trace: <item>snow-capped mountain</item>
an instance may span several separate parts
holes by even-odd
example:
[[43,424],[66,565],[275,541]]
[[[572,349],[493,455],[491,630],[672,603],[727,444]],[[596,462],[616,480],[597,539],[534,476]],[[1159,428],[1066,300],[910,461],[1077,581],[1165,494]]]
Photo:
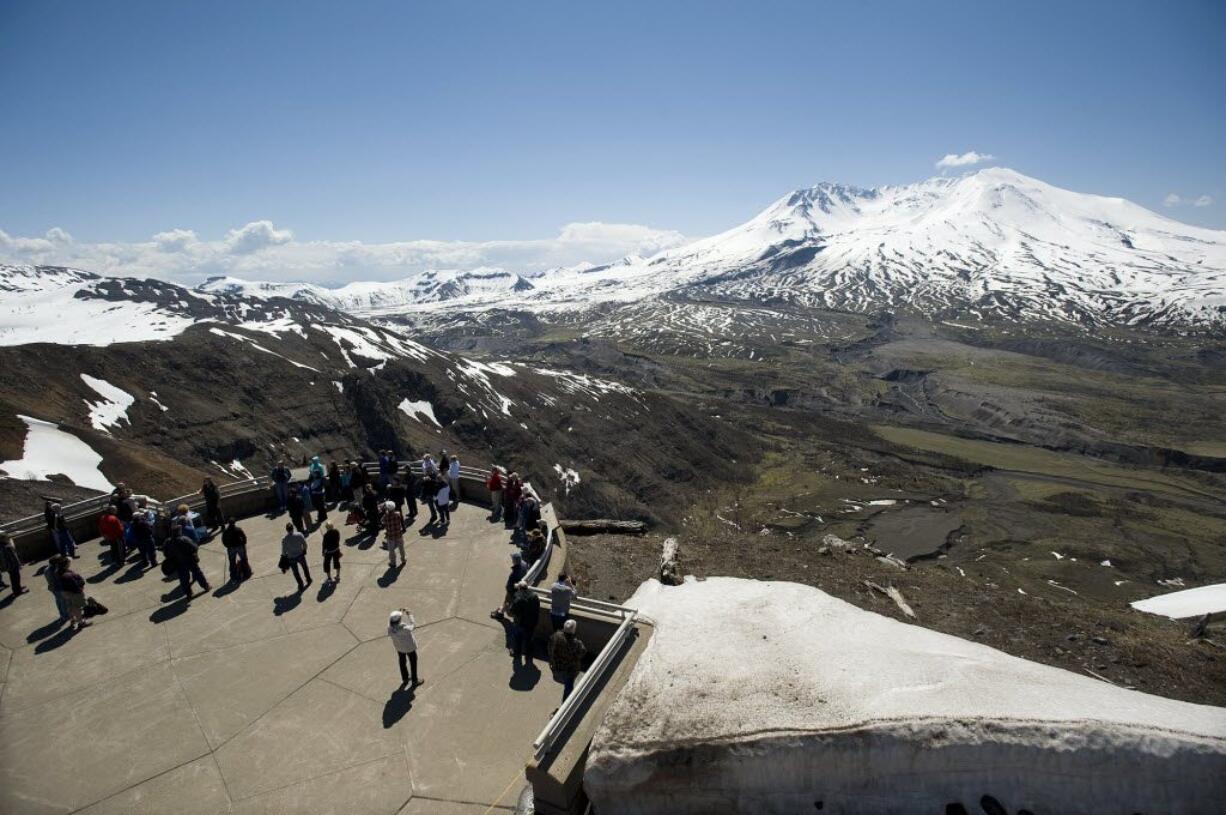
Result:
[[334,289],[312,284],[253,282],[230,277],[213,278],[197,287],[197,291],[238,294],[261,298],[285,297],[338,309],[364,316],[393,313],[418,304],[478,305],[507,296],[514,297],[534,289],[533,283],[518,274],[497,268],[479,268],[467,271],[449,270],[430,270],[405,279],[388,282],[356,282]]
[[217,280],[204,288],[236,287],[253,296],[284,296],[324,303],[362,315],[513,308],[541,311],[574,310],[605,302],[634,302],[673,291],[766,303],[785,302],[859,312],[908,308],[930,315],[1162,326],[1226,324],[1226,232],[1181,224],[1122,199],[1070,192],[1000,167],[956,177],[940,177],[910,185],[865,189],[828,182],[784,196],[748,222],[723,233],[645,258],[632,257],[607,265],[586,264],[543,272],[528,280],[507,271],[430,272],[396,283],[353,283],[339,289]]

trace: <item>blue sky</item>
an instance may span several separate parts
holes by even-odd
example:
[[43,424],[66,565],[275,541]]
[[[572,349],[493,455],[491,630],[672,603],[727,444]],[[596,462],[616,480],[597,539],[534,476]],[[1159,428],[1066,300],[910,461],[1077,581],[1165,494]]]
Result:
[[940,156],[973,150],[997,156],[997,162],[1063,187],[1125,197],[1186,222],[1226,229],[1226,2],[847,2],[408,2],[77,2],[6,0],[0,3],[0,153],[3,163],[0,228],[10,236],[42,236],[55,226],[83,242],[137,242],[177,228],[211,241],[254,221],[297,241],[517,241],[553,239],[571,223],[635,224],[696,237],[738,224],[790,189],[827,179],[867,185],[909,182],[933,175]]

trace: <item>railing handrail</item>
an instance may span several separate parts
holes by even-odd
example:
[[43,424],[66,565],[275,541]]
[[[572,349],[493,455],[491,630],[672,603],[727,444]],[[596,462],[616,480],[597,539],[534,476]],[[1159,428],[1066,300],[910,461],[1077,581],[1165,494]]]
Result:
[[534,756],[538,760],[550,752],[559,738],[611,665],[615,654],[619,652],[632,631],[637,617],[636,610],[586,598],[574,597],[571,606],[579,609],[587,605],[616,608],[622,613],[622,620],[618,628],[574,687],[571,693],[554,714],[533,743]]
[[[60,508],[67,521],[75,521],[107,505],[112,498],[108,492],[68,504],[63,504]],[[270,476],[253,476],[239,481],[228,481],[218,486],[223,497],[244,494],[254,489],[271,486]],[[37,530],[45,523],[44,514],[39,512],[0,524],[0,530],[10,534],[22,534]],[[148,495],[150,502],[158,505],[173,506],[202,500],[198,491],[165,500],[159,500]],[[480,481],[483,485],[490,471],[475,467],[461,466],[461,478]],[[413,467],[415,473],[421,473],[420,459],[399,461],[402,466],[407,464]],[[378,471],[378,461],[365,461],[360,464],[367,470]]]

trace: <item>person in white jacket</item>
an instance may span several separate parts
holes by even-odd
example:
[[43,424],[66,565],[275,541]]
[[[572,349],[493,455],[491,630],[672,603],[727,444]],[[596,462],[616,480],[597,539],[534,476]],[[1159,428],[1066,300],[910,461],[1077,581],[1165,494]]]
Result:
[[425,683],[418,678],[417,667],[417,645],[414,634],[416,624],[413,615],[409,610],[402,608],[390,612],[388,634],[397,653],[402,682],[402,686],[411,684],[413,688]]
[[458,456],[452,455],[450,459],[448,477],[449,483],[451,490],[451,499],[453,507],[458,506],[461,495],[460,486],[460,474],[461,464]]

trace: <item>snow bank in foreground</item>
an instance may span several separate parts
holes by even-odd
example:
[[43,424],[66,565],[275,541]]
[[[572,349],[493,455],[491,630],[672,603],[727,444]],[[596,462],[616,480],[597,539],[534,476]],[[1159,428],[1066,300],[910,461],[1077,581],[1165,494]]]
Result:
[[985,646],[866,612],[808,586],[715,577],[671,588],[649,580],[628,603],[656,622],[654,635],[627,683],[610,708],[591,745],[583,782],[598,813],[813,812],[817,803],[832,812],[939,812],[955,801],[976,812],[983,795],[995,797],[1009,812],[1199,812],[1216,810],[1226,789],[1226,709],[1183,703],[1123,689],[1079,675],[1009,656]]
[[1160,595],[1131,603],[1132,607],[1140,611],[1178,619],[1188,618],[1226,611],[1226,583],[1194,588]]
[[27,480],[47,480],[48,475],[63,474],[78,486],[105,492],[114,488],[98,468],[103,458],[96,453],[82,440],[62,430],[55,424],[19,414],[28,427],[22,459],[13,461],[0,462],[0,469],[11,478]]
[[130,424],[126,411],[135,401],[135,397],[106,381],[81,373],[81,379],[103,399],[99,403],[86,400],[91,424],[95,429],[109,434],[111,428],[121,423]]

